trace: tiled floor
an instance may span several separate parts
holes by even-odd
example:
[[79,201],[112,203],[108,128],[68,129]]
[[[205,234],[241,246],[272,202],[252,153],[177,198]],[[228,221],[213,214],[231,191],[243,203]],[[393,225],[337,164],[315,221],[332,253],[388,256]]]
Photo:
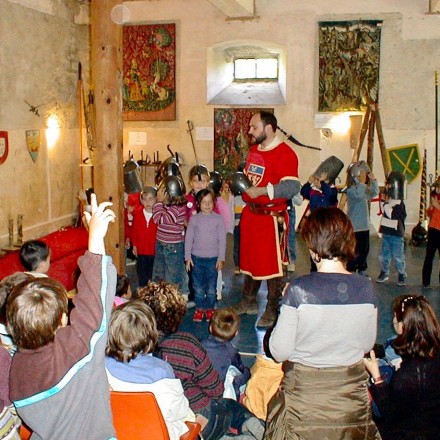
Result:
[[[372,279],[379,301],[379,312],[377,342],[382,343],[392,335],[392,303],[394,298],[399,295],[408,293],[417,295],[424,294],[431,302],[440,317],[440,289],[438,283],[438,269],[439,261],[435,261],[431,283],[433,288],[427,291],[423,290],[421,286],[421,272],[426,248],[406,245],[406,261],[408,278],[406,287],[396,287],[397,275],[393,267],[390,271],[389,280],[383,284],[377,284],[374,280],[380,272],[378,258],[380,252],[381,240],[372,232],[368,272]],[[242,315],[240,333],[233,342],[242,353],[254,353],[261,352],[261,345],[264,332],[255,329],[256,315]],[[243,280],[243,275],[233,275],[234,266],[232,259],[232,239],[228,243],[228,256],[223,273],[224,283],[223,299],[217,303],[219,307],[231,305],[240,300]],[[301,238],[297,238],[297,252],[296,273],[289,273],[289,278],[309,273],[309,258],[307,250]],[[195,323],[191,320],[194,309],[189,309],[180,330],[188,331],[200,338],[206,337],[208,333],[208,326],[206,322]],[[266,292],[264,281],[259,295],[260,313],[264,312]],[[128,266],[127,271],[134,285],[137,284],[134,272],[134,266]],[[253,356],[244,355],[243,359],[248,366],[253,363]]]

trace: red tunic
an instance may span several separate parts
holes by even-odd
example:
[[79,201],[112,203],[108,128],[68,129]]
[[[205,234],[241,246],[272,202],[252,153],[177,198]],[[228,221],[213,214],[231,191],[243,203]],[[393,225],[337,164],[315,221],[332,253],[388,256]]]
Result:
[[[287,199],[271,199],[266,195],[253,199],[243,193],[243,200],[247,203],[243,210],[240,222],[240,268],[243,273],[251,275],[255,279],[269,279],[283,276],[283,262],[287,262],[286,254],[282,250],[282,245],[279,240],[278,227],[276,216],[265,214],[257,214],[250,211],[249,203],[261,205],[269,210],[280,211],[284,216],[286,226],[288,222],[288,216],[286,211]],[[281,180],[298,180],[298,161],[296,153],[286,144],[282,142],[272,148],[265,150],[258,149],[258,145],[252,146],[246,160],[244,172],[251,181],[254,186],[259,187],[278,184]],[[273,205],[271,208],[266,205]]]

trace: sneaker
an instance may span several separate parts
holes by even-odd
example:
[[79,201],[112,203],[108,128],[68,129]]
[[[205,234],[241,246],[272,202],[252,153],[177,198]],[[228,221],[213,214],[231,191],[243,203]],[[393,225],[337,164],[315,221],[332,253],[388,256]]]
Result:
[[240,269],[239,265],[238,267],[237,265],[234,270],[234,274],[236,275],[240,275],[241,274]]
[[402,274],[399,274],[398,277],[397,286],[401,287],[406,286],[406,276]]
[[429,285],[422,285],[422,289],[425,290],[430,290],[433,288]]
[[182,297],[186,300],[187,304],[186,305],[187,309],[190,309],[195,307],[195,303],[194,301],[190,301],[189,298],[188,294],[182,294]]
[[388,274],[384,273],[386,272],[381,272],[377,278],[376,281],[378,283],[383,283],[387,281],[388,279]]
[[295,263],[291,263],[287,266],[287,270],[290,272],[295,272]]
[[257,315],[258,313],[258,304],[255,302],[249,303],[242,301],[241,302],[233,305],[232,308],[237,314],[242,315],[240,314]]
[[362,270],[358,272],[358,274],[367,278],[370,280],[371,279],[365,270]]
[[202,322],[203,320],[204,314],[205,314],[204,310],[198,309],[197,308],[193,316],[193,321],[196,322]]
[[212,318],[214,314],[215,310],[211,309],[207,309],[209,310],[206,310],[205,314],[207,322],[208,320],[209,322]]

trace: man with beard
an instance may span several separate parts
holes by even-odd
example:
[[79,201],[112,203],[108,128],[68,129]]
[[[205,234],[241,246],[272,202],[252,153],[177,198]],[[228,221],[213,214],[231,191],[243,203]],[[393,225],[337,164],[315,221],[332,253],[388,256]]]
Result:
[[262,111],[253,115],[249,124],[249,133],[253,138],[254,144],[251,148],[247,157],[244,172],[253,185],[241,195],[246,203],[240,221],[240,269],[245,275],[241,302],[232,306],[238,314],[258,314],[257,295],[262,280],[266,280],[268,289],[266,310],[257,323],[257,327],[271,327],[277,315],[279,299],[282,292],[283,265],[288,263],[286,248],[288,224],[287,201],[300,191],[300,185],[298,178],[298,161],[296,153],[276,136],[277,118],[271,113]]

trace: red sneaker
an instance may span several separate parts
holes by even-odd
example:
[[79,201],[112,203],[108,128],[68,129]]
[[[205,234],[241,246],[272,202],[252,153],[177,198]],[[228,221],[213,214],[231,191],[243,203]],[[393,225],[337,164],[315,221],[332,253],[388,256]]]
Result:
[[210,309],[206,311],[206,320],[209,321],[211,320],[214,314],[215,310],[211,309]]
[[202,322],[203,320],[204,314],[205,314],[204,310],[198,309],[197,308],[193,316],[193,321],[196,322]]

